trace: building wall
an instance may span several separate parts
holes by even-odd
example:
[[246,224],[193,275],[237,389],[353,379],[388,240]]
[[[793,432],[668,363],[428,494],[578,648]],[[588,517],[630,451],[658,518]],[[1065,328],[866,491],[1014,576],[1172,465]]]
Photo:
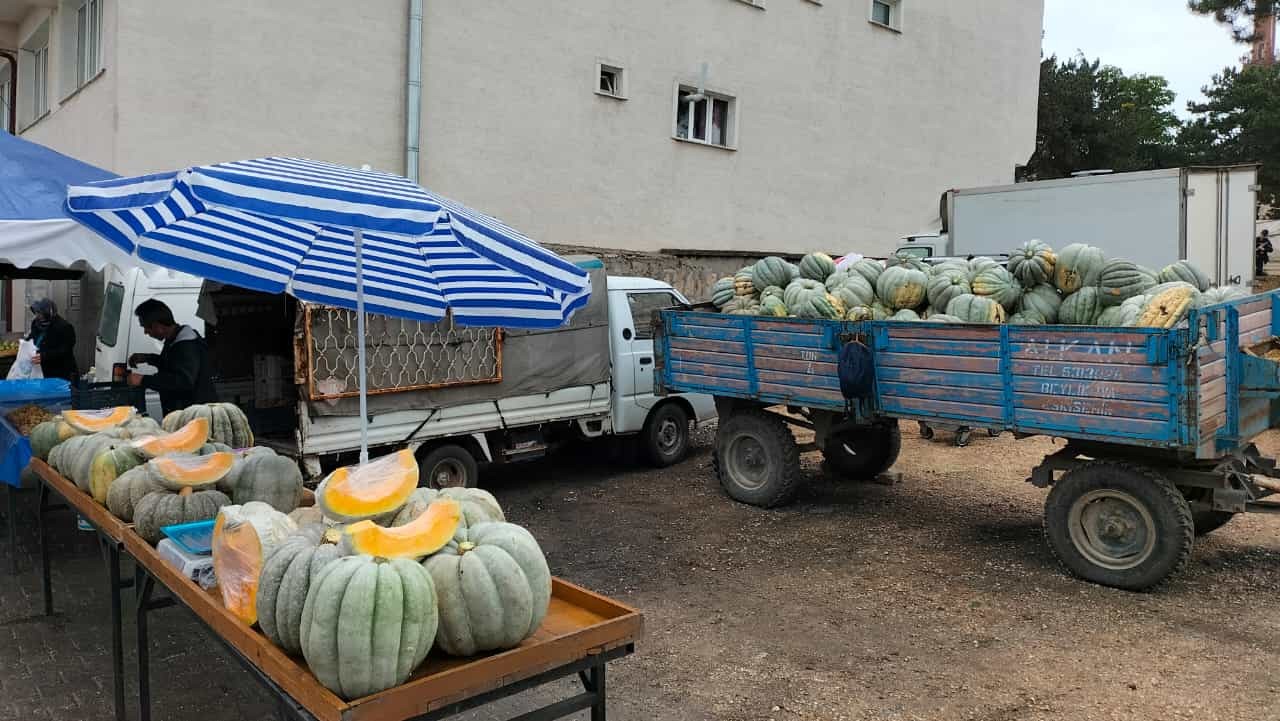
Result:
[[[904,0],[901,33],[868,23],[870,0],[762,0],[765,10],[740,0],[671,0],[523,3],[471,0],[465,3],[426,2],[421,170],[424,185],[484,210],[546,243],[652,251],[663,248],[752,251],[886,252],[900,235],[937,227],[938,194],[948,188],[1009,182],[1033,149],[1043,0]],[[266,154],[293,154],[403,172],[407,0],[352,3],[345,0],[132,0],[108,0],[106,73],[27,133],[31,138],[125,174]],[[735,151],[672,140],[676,84],[695,83],[702,63],[708,66],[708,88],[738,98]],[[628,98],[623,101],[595,94],[597,59],[624,66]]]

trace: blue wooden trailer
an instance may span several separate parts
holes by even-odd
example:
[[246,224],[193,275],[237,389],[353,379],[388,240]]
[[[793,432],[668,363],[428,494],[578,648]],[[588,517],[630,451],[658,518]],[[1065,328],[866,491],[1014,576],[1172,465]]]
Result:
[[[793,500],[800,482],[799,447],[789,426],[810,427],[831,471],[850,478],[870,478],[892,466],[900,449],[899,421],[1064,438],[1069,442],[1030,471],[1029,482],[1050,489],[1045,510],[1046,537],[1062,563],[1079,577],[1135,591],[1158,583],[1186,562],[1195,535],[1210,532],[1241,512],[1280,512],[1280,504],[1263,500],[1280,488],[1275,460],[1261,456],[1250,440],[1280,421],[1280,350],[1280,340],[1280,290],[1192,311],[1179,328],[1163,329],[1061,326],[955,325],[892,321],[852,322],[724,315],[712,312],[669,310],[655,315],[658,355],[655,381],[660,393],[707,393],[716,396],[720,421],[713,463],[723,488],[738,501],[770,508]],[[836,364],[847,343],[869,369],[872,382],[849,398],[842,391]]]

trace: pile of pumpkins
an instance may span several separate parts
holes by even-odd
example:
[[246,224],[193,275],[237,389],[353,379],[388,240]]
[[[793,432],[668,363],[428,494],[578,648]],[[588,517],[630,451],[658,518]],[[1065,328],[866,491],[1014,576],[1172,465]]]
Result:
[[68,411],[31,431],[33,451],[152,544],[160,542],[164,526],[213,519],[212,560],[223,607],[291,655],[301,655],[320,683],[346,700],[355,699],[404,683],[434,647],[451,656],[463,657],[517,647],[541,626],[550,605],[552,579],[542,548],[527,530],[509,522],[494,496],[476,488],[418,489],[419,466],[408,449],[359,465],[337,469],[316,487],[313,505],[303,506],[304,480],[295,461],[253,444],[247,421],[235,405],[211,404],[187,409],[158,424],[127,407],[90,411]]
[[30,436],[33,455],[40,458],[124,522],[133,524],[137,533],[152,544],[159,543],[163,526],[213,519],[223,506],[259,501],[286,512],[297,509],[304,493],[303,478],[296,462],[265,447],[252,447],[253,437],[245,414],[234,404],[206,404],[170,414],[162,423],[137,414],[133,407],[64,411],[56,418],[34,427]]
[[1034,325],[1049,324],[1171,328],[1183,320],[1190,309],[1244,297],[1247,293],[1235,287],[1214,288],[1207,275],[1187,261],[1178,261],[1158,271],[1121,259],[1108,259],[1099,248],[1075,243],[1056,252],[1043,242],[1032,240],[1015,249],[1004,264],[987,257],[947,260],[932,266],[914,255],[898,254],[884,262],[863,258],[842,269],[825,253],[806,254],[798,265],[770,256],[742,269],[733,277],[722,278],[713,286],[712,303],[727,314],[846,320],[881,320]]
[[262,503],[223,507],[217,517],[212,544],[214,569],[225,607],[245,624],[256,625],[267,638],[289,654],[301,655],[319,682],[344,699],[360,698],[404,683],[434,648],[458,658],[517,647],[541,626],[551,602],[551,575],[541,547],[526,529],[508,522],[494,496],[478,488],[418,489],[418,463],[406,449],[360,465],[336,469],[315,490],[316,505],[285,514]]

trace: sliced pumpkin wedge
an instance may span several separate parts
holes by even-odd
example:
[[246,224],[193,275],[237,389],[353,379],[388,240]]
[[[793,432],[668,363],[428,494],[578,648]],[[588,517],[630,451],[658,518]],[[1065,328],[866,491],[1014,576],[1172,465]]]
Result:
[[417,462],[411,451],[405,449],[374,460],[365,464],[340,468],[334,471],[317,489],[316,498],[326,516],[342,522],[352,522],[375,518],[398,510],[417,486],[419,470]]
[[462,506],[455,499],[441,498],[432,502],[424,513],[408,524],[392,528],[382,527],[369,520],[360,521],[343,529],[340,547],[345,555],[365,554],[384,559],[418,559],[434,553],[444,547],[454,536],[462,517]]
[[209,419],[197,417],[174,432],[155,436],[147,436],[134,441],[131,445],[150,458],[177,453],[189,454],[198,452],[208,440],[210,429]]
[[161,483],[172,490],[179,490],[184,487],[203,488],[214,484],[221,480],[230,472],[236,461],[236,455],[231,452],[216,452],[205,456],[185,455],[170,455],[154,458],[149,463],[153,473]]
[[111,429],[124,424],[133,418],[136,413],[136,409],[130,406],[94,410],[67,410],[62,412],[62,417],[70,426],[83,433],[95,433]]

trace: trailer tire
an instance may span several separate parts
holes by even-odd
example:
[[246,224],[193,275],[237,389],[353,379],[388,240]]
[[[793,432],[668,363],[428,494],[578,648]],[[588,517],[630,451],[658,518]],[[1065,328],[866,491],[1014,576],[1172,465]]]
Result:
[[891,468],[898,458],[901,448],[901,434],[897,423],[854,428],[828,437],[824,445],[823,454],[828,470],[843,478],[854,480],[870,479]]
[[736,501],[764,508],[771,508],[792,502],[798,493],[800,482],[799,450],[793,435],[780,418],[759,409],[749,409],[736,412],[721,421],[712,460],[714,472],[727,494]]
[[1160,583],[1184,565],[1190,553],[1194,537],[1194,524],[1189,506],[1182,494],[1171,482],[1150,468],[1111,461],[1094,461],[1071,470],[1054,484],[1045,503],[1044,533],[1051,550],[1066,569],[1080,578],[1103,585],[1133,591],[1145,590]]
[[1204,511],[1194,511],[1192,515],[1195,531],[1197,537],[1205,535],[1219,529],[1233,519],[1237,514],[1231,512],[1223,511],[1206,510]]
[[668,467],[682,460],[688,452],[690,441],[690,421],[688,413],[678,403],[668,402],[659,406],[650,413],[640,435],[646,457],[651,465],[658,468]]
[[462,446],[454,444],[445,444],[433,448],[419,459],[419,486],[439,489],[447,487],[475,487],[478,483],[478,464],[471,452]]

